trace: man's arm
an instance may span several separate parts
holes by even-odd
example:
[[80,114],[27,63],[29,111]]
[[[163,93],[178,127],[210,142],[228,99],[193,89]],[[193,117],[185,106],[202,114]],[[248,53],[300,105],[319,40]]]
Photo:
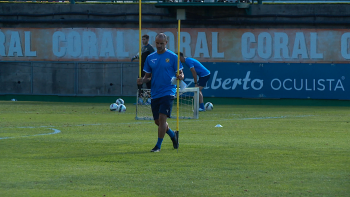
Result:
[[139,59],[139,52],[131,58],[131,62],[136,59]]
[[184,79],[184,74],[182,69],[181,71],[180,69],[179,74],[178,76],[176,72],[177,78],[177,79],[182,80]]
[[149,83],[147,82],[151,81],[152,74],[150,73],[145,73],[145,76],[143,78],[139,78],[137,79],[137,83],[138,85],[142,85],[144,83]]
[[195,85],[197,85],[198,80],[197,79],[197,74],[193,66],[190,70],[191,70],[194,80]]

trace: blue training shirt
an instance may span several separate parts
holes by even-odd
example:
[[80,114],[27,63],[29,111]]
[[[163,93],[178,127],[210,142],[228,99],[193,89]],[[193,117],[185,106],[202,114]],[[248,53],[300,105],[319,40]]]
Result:
[[[163,54],[159,54],[155,52],[147,56],[144,66],[143,70],[147,73],[152,73],[151,84],[151,95],[153,99],[171,95],[174,96],[176,93],[176,85],[172,85],[171,82],[172,77],[176,77],[178,56],[170,50],[166,50]],[[180,62],[180,70],[184,69]]]
[[185,60],[186,65],[191,69],[193,66],[196,72],[199,77],[204,77],[210,74],[210,71],[206,68],[197,60],[193,58],[186,57]]

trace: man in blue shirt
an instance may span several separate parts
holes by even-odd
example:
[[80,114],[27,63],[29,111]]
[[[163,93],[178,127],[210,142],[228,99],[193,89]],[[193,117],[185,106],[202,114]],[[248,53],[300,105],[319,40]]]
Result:
[[141,85],[142,84],[151,81],[151,98],[152,96],[151,104],[152,112],[155,123],[158,127],[158,140],[156,146],[150,152],[160,152],[162,142],[166,132],[169,135],[173,143],[173,146],[176,150],[179,146],[178,141],[178,131],[175,132],[171,130],[167,122],[167,118],[170,117],[173,103],[174,98],[175,100],[176,89],[176,85],[172,85],[171,79],[176,76],[178,80],[183,80],[184,76],[182,71],[183,67],[180,62],[180,68],[178,77],[177,75],[177,68],[178,56],[166,48],[167,42],[167,36],[163,33],[159,33],[155,38],[157,51],[149,55],[146,59],[144,66],[145,76],[137,79],[137,84]]
[[[182,52],[180,52],[180,61],[189,67],[192,73],[194,80],[195,87],[199,87],[199,111],[205,111],[204,103],[203,98],[202,90],[206,85],[207,82],[210,78],[210,71],[206,68],[197,60],[192,58],[186,57],[185,58]],[[199,77],[199,79],[197,79],[197,74]]]

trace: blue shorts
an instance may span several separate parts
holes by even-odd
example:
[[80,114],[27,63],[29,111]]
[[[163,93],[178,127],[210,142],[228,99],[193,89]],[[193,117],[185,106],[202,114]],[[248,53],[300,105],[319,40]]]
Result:
[[166,114],[169,119],[171,114],[174,98],[175,100],[175,96],[169,96],[171,95],[167,96],[166,96],[154,99],[151,100],[151,104],[152,112],[154,120],[160,119],[159,118],[159,113]]
[[210,78],[210,74],[208,75],[203,77],[199,77],[198,84],[197,82],[198,86],[205,87],[206,87],[207,82]]

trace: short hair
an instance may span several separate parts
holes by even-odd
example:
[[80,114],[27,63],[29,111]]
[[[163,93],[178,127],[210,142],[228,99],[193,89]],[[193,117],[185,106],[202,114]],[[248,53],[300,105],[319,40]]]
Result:
[[181,51],[180,53],[180,57],[184,57],[184,55]]
[[146,34],[141,37],[144,38],[149,39],[149,35]]
[[158,33],[156,36],[156,38],[159,37],[164,38],[167,42],[167,37],[164,33],[160,32],[162,33]]

